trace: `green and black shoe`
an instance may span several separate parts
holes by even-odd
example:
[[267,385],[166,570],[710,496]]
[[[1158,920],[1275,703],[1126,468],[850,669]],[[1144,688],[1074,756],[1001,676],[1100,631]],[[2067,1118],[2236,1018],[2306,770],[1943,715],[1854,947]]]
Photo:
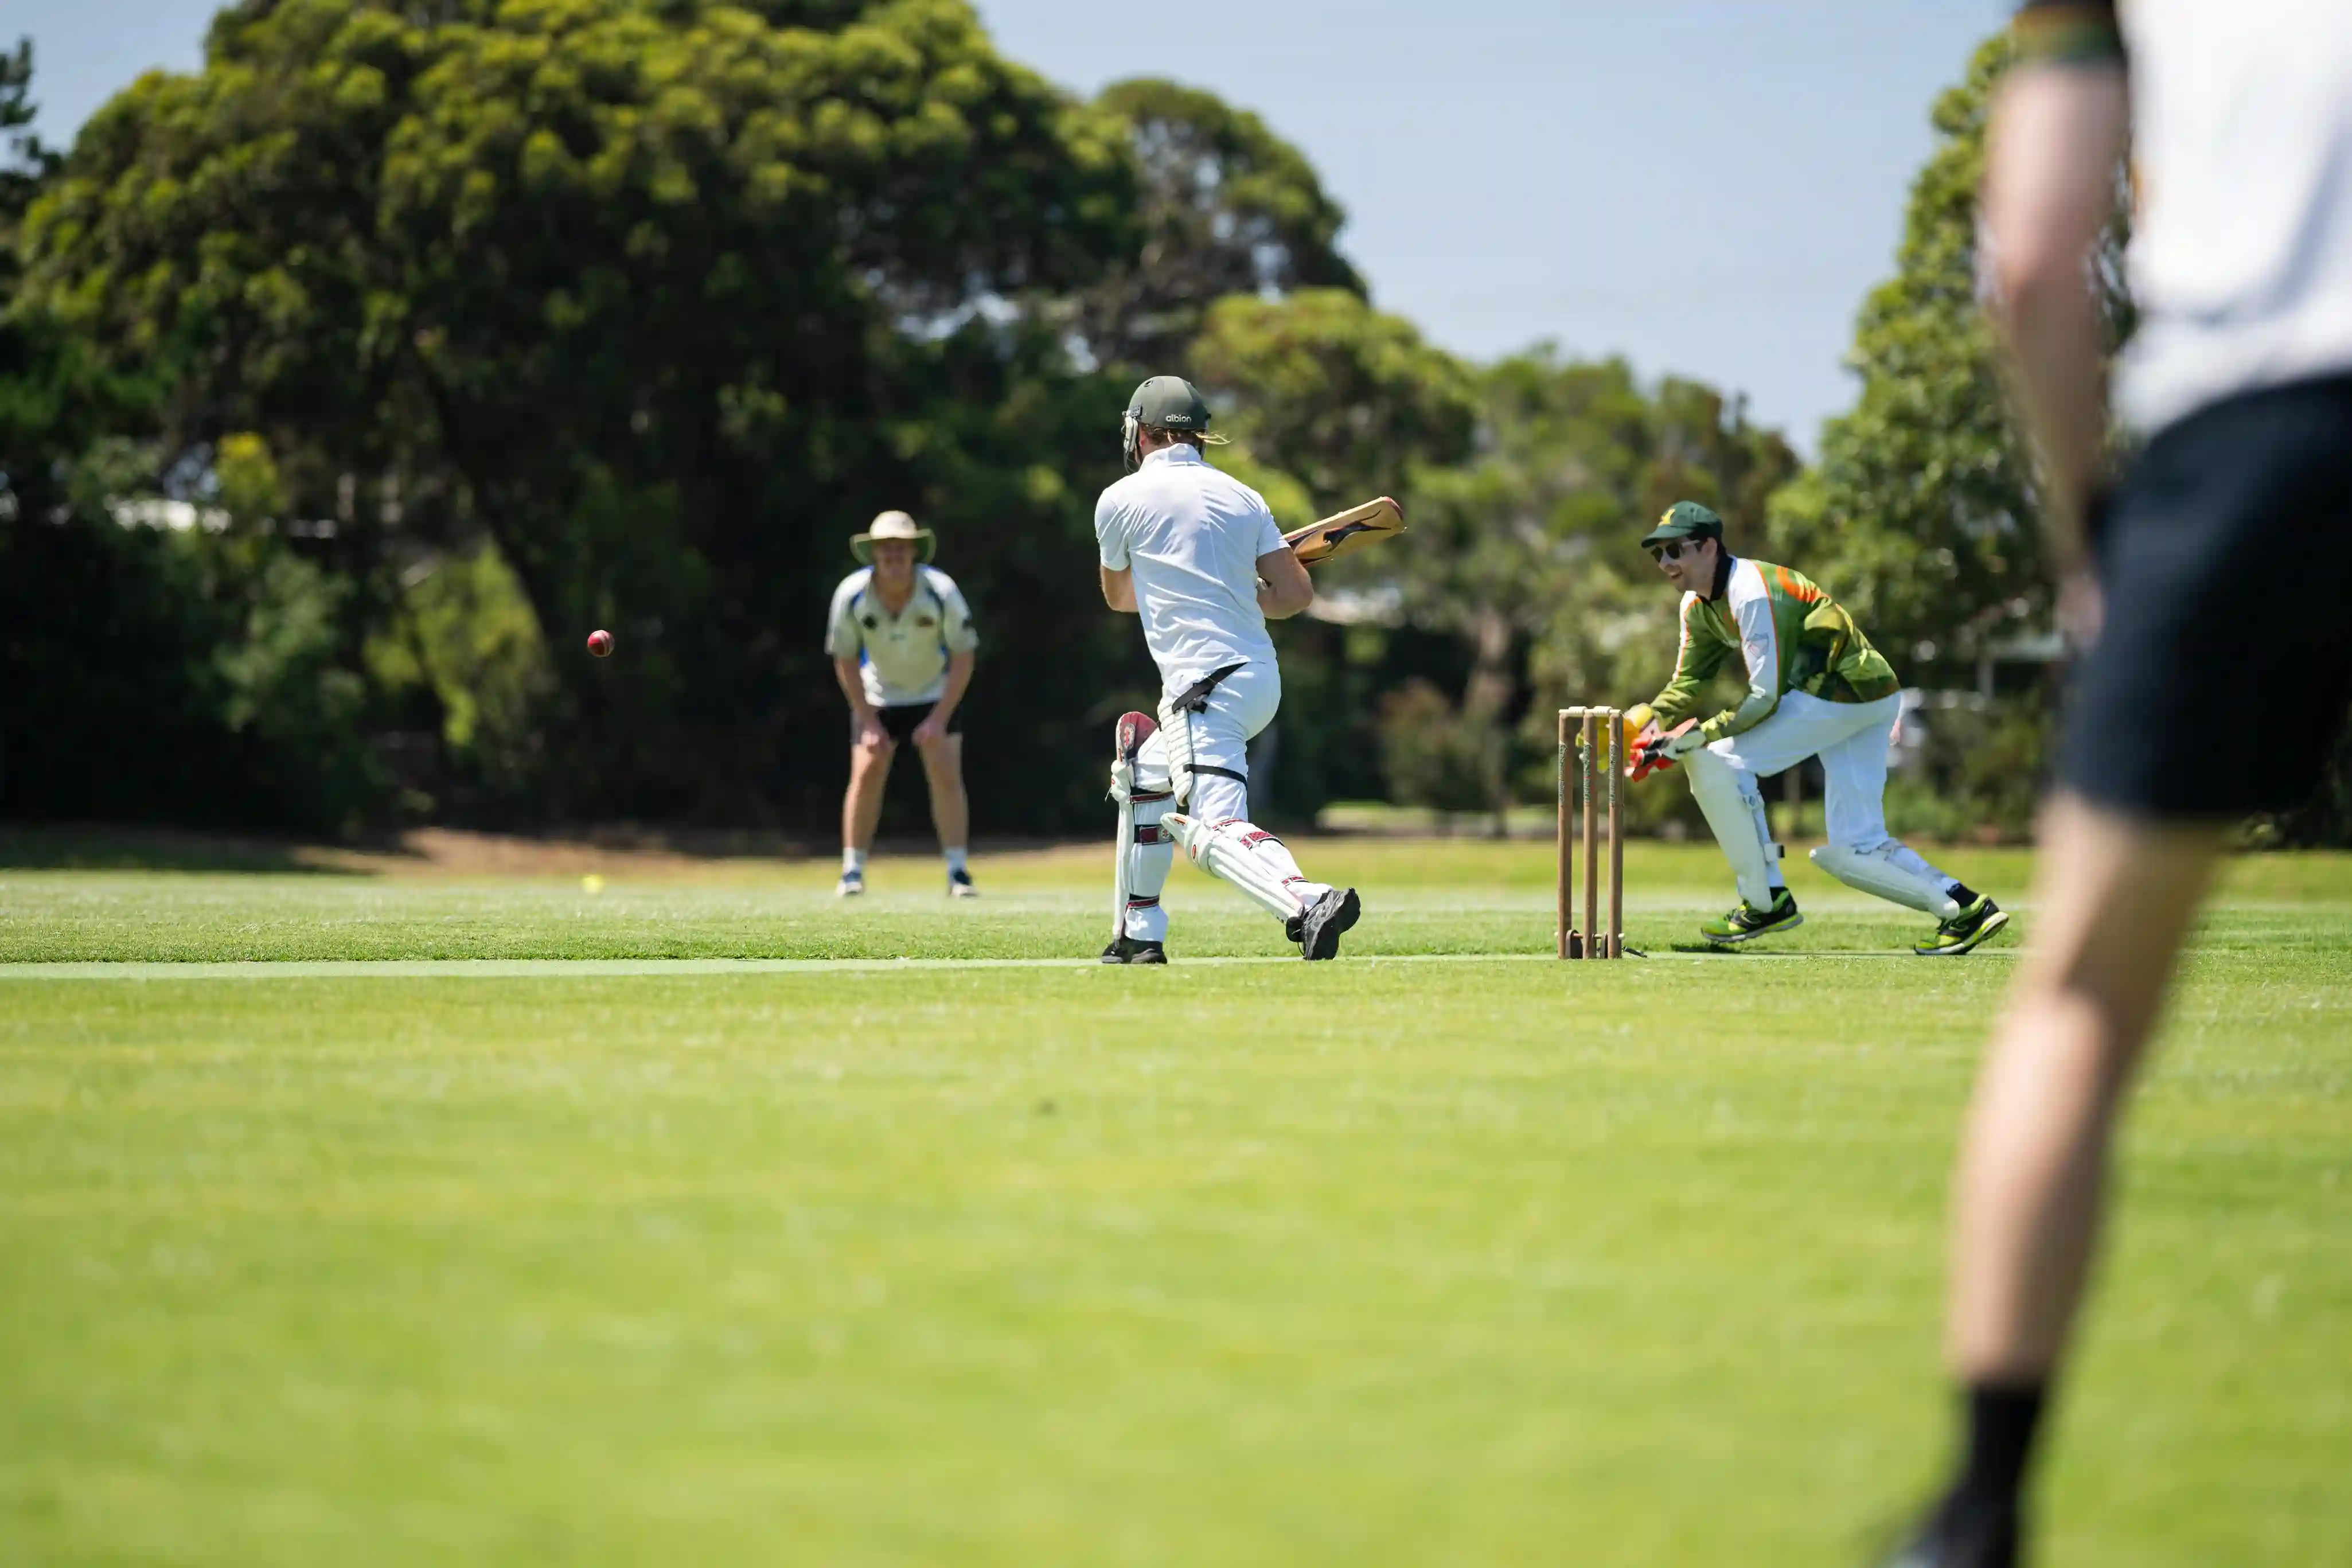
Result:
[[1915,945],[1914,952],[1921,956],[1954,956],[1969,952],[2006,925],[2011,918],[1988,896],[1979,896],[1955,916],[1942,922],[1931,939]]
[[1779,889],[1769,910],[1758,910],[1744,901],[1722,917],[1701,925],[1700,932],[1707,942],[1719,945],[1731,945],[1748,942],[1776,931],[1790,930],[1803,923],[1793,896],[1785,889]]

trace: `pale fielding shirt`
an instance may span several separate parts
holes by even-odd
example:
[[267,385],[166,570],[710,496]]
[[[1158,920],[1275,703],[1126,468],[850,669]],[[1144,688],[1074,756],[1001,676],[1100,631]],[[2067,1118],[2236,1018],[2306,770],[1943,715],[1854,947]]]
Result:
[[1276,654],[1257,597],[1256,559],[1286,545],[1259,492],[1212,467],[1192,445],[1181,443],[1146,454],[1139,469],[1103,490],[1095,511],[1100,563],[1109,570],[1131,570],[1147,645],[1170,690],[1232,664],[1276,664]]
[[958,586],[946,574],[919,564],[914,590],[903,610],[893,616],[871,588],[872,568],[863,568],[844,579],[832,596],[825,648],[836,659],[858,658],[866,699],[876,707],[901,707],[938,701],[944,691],[950,655],[975,651],[978,640],[968,606]]
[[2117,376],[2116,405],[2128,425],[2150,433],[2226,395],[2352,370],[2352,0],[2126,0],[2116,7],[2127,58],[2134,125],[2132,154],[2138,205],[2126,265],[2142,320]]

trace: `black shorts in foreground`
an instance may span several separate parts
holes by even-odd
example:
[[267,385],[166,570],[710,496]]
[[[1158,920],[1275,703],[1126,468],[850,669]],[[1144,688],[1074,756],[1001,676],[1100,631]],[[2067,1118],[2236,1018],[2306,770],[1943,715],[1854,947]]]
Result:
[[2059,756],[2058,783],[2089,800],[2134,815],[2181,819],[2223,818],[2299,805],[2312,793],[2352,699],[2352,617],[2338,600],[2352,572],[2352,376],[2252,392],[2208,407],[2159,432],[2124,474],[2096,546],[2105,623],[2076,670]]
[[[933,710],[936,703],[924,703],[880,707],[875,710],[885,730],[895,742],[903,744],[910,740],[915,730]],[[946,728],[950,734],[962,733],[961,707],[950,713]],[[856,721],[853,713],[851,722],[851,739],[854,745],[856,738]]]

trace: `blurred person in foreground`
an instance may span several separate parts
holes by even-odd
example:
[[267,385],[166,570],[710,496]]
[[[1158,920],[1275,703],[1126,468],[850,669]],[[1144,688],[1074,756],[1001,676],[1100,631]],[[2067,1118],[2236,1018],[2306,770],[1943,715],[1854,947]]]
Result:
[[[2099,1231],[2106,1157],[2122,1095],[2142,1053],[2229,821],[2308,795],[2352,700],[2352,642],[2324,605],[2352,569],[2352,10],[2337,0],[2270,0],[2228,7],[2190,0],[2021,6],[2021,60],[2001,86],[1990,131],[1983,205],[1996,321],[2011,358],[2015,396],[2042,462],[2046,526],[2072,628],[2087,637],[2041,829],[2038,925],[1979,1082],[1958,1171],[1948,1351],[1965,1400],[1966,1436],[1953,1478],[1889,1568],[2004,1568],[2021,1560],[2021,1495],[2047,1393],[2062,1362]],[[2109,415],[2102,372],[2105,326],[2089,286],[2089,258],[2114,210],[2127,134],[2138,205],[2127,264],[2141,325],[2118,370],[2116,410],[2145,441],[2099,505]],[[2215,743],[2206,715],[2243,712],[2252,700],[2273,716],[2258,755]]]
[[[1681,763],[1692,792],[1735,875],[1740,903],[1699,931],[1709,943],[1731,946],[1793,930],[1803,919],[1786,886],[1758,780],[1817,757],[1823,770],[1826,842],[1810,853],[1814,865],[1852,888],[1936,917],[1938,926],[1913,947],[1922,956],[1964,955],[2001,929],[2010,919],[1992,900],[1933,866],[1889,833],[1883,806],[1890,749],[1901,710],[1900,681],[1848,614],[1814,582],[1788,567],[1735,556],[1723,543],[1723,520],[1709,508],[1685,500],[1670,507],[1641,542],[1680,598],[1678,647],[1673,677],[1655,697],[1627,710],[1622,722],[1635,734],[1636,778],[1655,765]],[[1738,705],[1701,720],[1695,717],[1705,685],[1734,658],[1746,671],[1748,689]]]
[[973,672],[978,640],[967,603],[953,579],[929,565],[936,538],[904,511],[889,510],[850,541],[853,555],[865,565],[841,581],[832,598],[826,642],[839,685],[851,708],[851,766],[843,811],[843,868],[835,893],[845,898],[864,893],[864,865],[877,828],[887,779],[898,745],[912,741],[922,762],[951,898],[971,898],[976,891],[968,869],[968,802],[962,773],[960,706]]

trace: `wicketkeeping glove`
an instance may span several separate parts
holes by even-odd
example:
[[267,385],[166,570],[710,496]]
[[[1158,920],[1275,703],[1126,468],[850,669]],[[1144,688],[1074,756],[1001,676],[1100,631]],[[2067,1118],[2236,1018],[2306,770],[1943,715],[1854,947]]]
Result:
[[1708,742],[1696,721],[1686,721],[1665,736],[1661,754],[1668,761],[1677,761],[1704,747]]
[[1696,731],[1698,721],[1695,719],[1686,719],[1670,731],[1659,732],[1654,721],[1645,725],[1635,740],[1628,767],[1628,778],[1637,782],[1654,772],[1670,770],[1674,765],[1667,753],[1667,747],[1671,742]]

